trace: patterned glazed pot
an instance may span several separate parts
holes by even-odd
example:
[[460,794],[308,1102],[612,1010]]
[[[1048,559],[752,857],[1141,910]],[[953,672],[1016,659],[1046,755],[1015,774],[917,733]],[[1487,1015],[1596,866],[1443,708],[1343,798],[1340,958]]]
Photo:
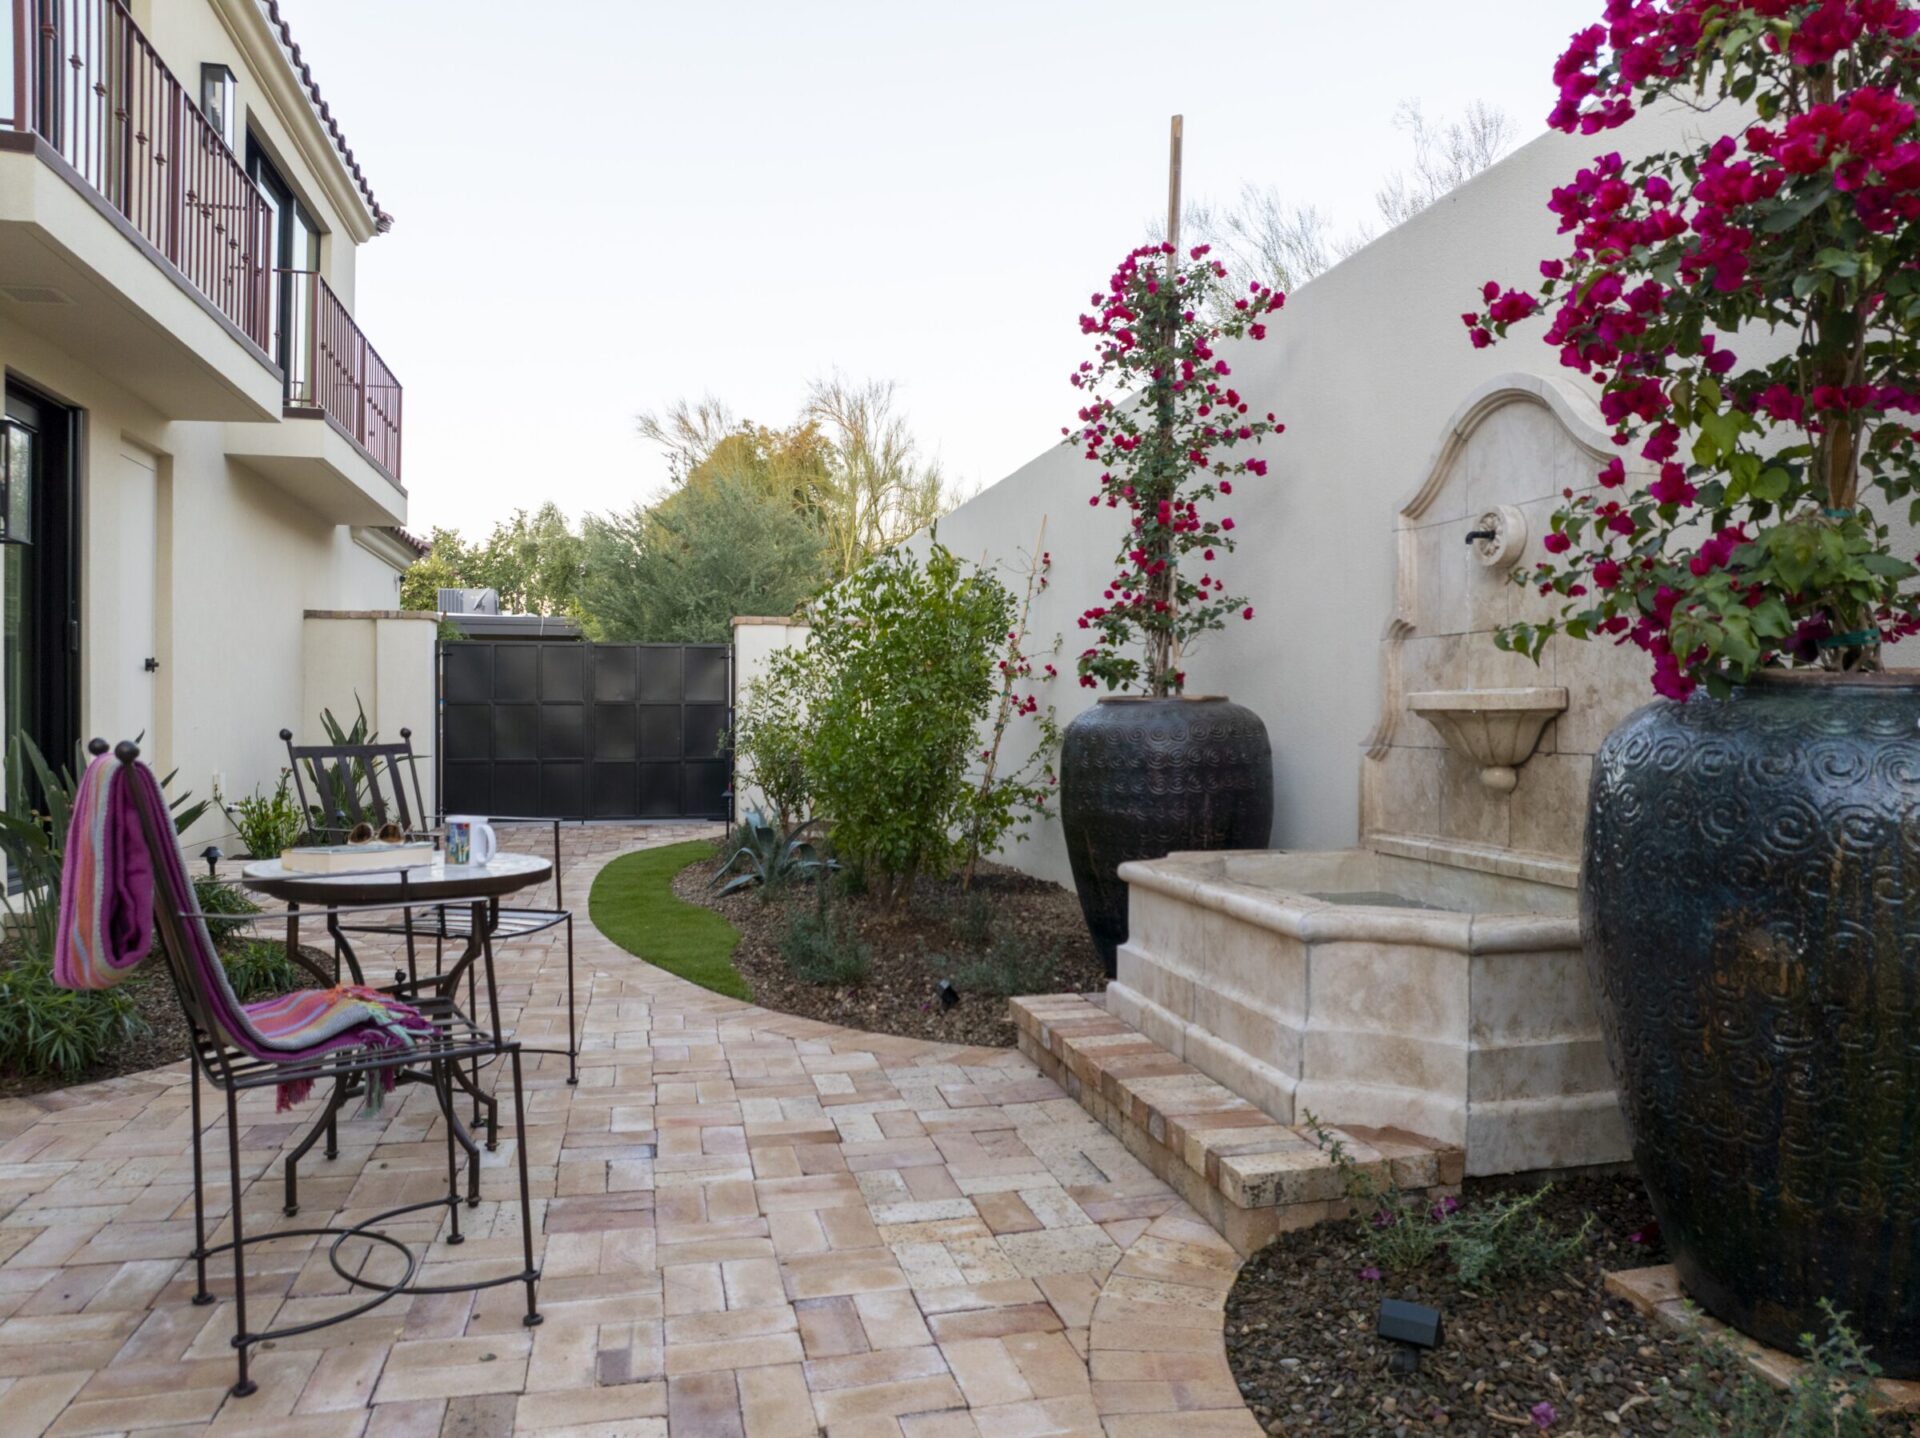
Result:
[[1728,698],[1656,703],[1633,714],[1606,739],[1593,769],[1582,891],[1582,932],[1639,1167],[1686,1291],[1708,1311],[1777,1349],[1798,1353],[1802,1333],[1825,1332],[1821,1298],[1840,1308],[1890,1376],[1920,1377],[1920,676],[1781,675],[1763,677]]
[[1063,828],[1084,917],[1110,977],[1115,973],[1117,948],[1127,935],[1127,886],[1116,874],[1121,863],[1175,852],[1267,847],[1272,828],[1273,786],[1271,750],[1265,726],[1255,713],[1223,698],[1153,698],[1110,695],[1073,720],[1064,734],[1061,770]]

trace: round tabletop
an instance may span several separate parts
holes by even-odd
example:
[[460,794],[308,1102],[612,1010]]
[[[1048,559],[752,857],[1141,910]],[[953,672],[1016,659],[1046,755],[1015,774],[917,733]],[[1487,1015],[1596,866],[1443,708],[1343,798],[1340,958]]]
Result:
[[289,870],[278,860],[250,863],[240,871],[244,886],[286,902],[322,905],[359,905],[406,901],[470,902],[501,896],[543,882],[552,875],[551,861],[533,855],[497,854],[487,862],[453,866],[440,861],[407,869],[338,874],[322,874]]

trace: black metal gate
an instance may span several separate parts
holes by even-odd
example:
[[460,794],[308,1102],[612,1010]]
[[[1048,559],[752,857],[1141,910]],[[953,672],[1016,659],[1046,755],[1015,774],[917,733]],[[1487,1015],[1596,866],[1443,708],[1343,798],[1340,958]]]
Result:
[[446,812],[560,818],[727,819],[730,761],[719,753],[731,710],[731,646],[722,645],[608,644],[573,642],[468,641],[439,646],[441,717],[439,747],[442,803]]

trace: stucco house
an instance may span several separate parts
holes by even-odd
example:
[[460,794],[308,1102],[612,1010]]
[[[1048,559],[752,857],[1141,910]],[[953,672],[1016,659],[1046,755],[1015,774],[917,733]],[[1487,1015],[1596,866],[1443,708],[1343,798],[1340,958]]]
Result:
[[200,794],[218,779],[230,795],[272,779],[284,758],[279,729],[311,731],[321,704],[351,711],[357,695],[384,731],[432,726],[432,623],[396,615],[399,573],[416,555],[404,535],[403,390],[355,316],[356,255],[392,225],[273,0],[0,0],[0,364],[5,376],[6,530],[0,548],[0,733],[27,732],[50,754],[68,755],[80,737],[146,735],[145,749]]

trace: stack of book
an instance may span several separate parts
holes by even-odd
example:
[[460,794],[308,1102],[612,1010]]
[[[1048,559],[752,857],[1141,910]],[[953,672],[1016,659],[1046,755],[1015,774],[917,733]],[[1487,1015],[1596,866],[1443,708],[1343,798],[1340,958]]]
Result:
[[388,869],[424,867],[433,864],[438,856],[431,842],[411,842],[391,843],[373,842],[369,843],[292,848],[282,851],[281,860],[282,868],[295,872],[314,874],[346,874]]

